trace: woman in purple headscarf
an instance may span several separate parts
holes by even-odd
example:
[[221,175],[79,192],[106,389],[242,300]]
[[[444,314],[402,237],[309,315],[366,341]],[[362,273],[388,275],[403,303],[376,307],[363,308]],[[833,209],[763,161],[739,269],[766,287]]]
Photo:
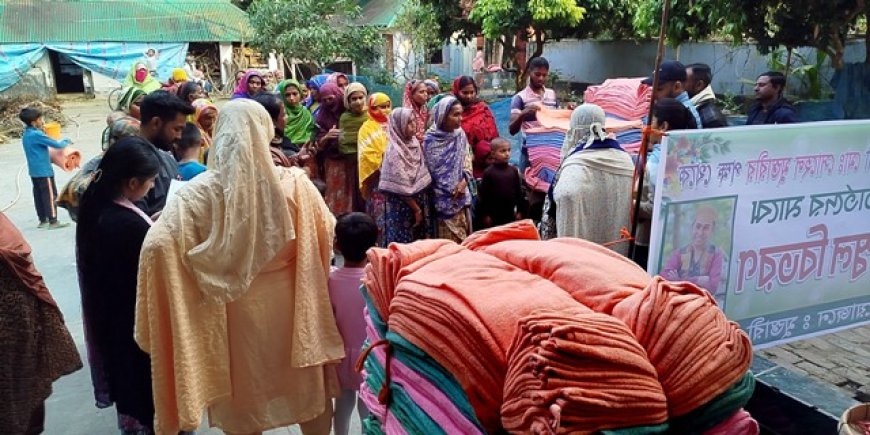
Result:
[[425,161],[433,181],[433,191],[438,237],[461,242],[470,234],[471,220],[469,214],[471,202],[471,192],[468,186],[472,179],[468,140],[461,126],[463,108],[459,100],[453,97],[445,97],[434,107],[432,127],[426,133],[424,144]]
[[242,78],[239,82],[232,96],[232,99],[243,98],[251,99],[265,90],[265,81],[261,73],[255,70],[249,70]]

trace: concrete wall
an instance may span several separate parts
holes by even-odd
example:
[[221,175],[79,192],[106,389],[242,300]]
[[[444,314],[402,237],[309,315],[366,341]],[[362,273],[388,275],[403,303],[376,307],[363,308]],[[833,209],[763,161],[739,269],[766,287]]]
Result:
[[[471,65],[475,52],[473,45],[467,46],[457,42],[450,42],[442,46],[442,55],[443,63],[437,64],[428,64],[426,68],[430,74],[436,74],[444,81],[452,82],[453,77],[471,74]],[[401,82],[408,78],[412,78],[416,60],[410,42],[401,32],[395,32],[393,41],[395,65],[394,76]]]
[[90,71],[94,93],[98,95],[105,95],[115,89],[121,87],[121,82],[112,78],[96,72]]
[[[655,59],[656,42],[648,42],[576,40],[565,40],[545,44],[543,55],[550,61],[551,69],[559,75],[561,80],[598,84],[609,78],[648,76],[652,71]],[[743,80],[753,81],[759,74],[769,70],[767,57],[762,55],[751,45],[733,46],[727,43],[704,42],[682,44],[678,49],[666,48],[665,59],[676,59],[686,64],[698,62],[710,65],[714,72],[713,86],[716,93],[751,94],[754,87]],[[852,41],[847,44],[844,60],[848,62],[864,62],[864,41]],[[810,59],[815,59],[814,48],[805,48],[798,50]],[[823,73],[830,78],[834,72],[828,66]],[[798,86],[799,80],[790,81],[789,87]]]

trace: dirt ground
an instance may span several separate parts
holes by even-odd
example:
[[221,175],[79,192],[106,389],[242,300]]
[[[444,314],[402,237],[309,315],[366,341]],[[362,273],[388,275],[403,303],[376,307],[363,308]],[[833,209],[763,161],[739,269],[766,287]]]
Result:
[[[82,356],[87,364],[83,338],[80,301],[74,258],[74,226],[58,230],[38,230],[31,191],[20,141],[16,139],[0,146],[0,210],[8,208],[5,213],[20,229],[33,247],[37,266],[44,276],[49,288],[60,306]],[[833,386],[860,401],[870,401],[870,325],[793,343],[757,352],[775,363]],[[117,434],[114,409],[99,410],[95,407],[87,365],[83,369],[54,383],[54,392],[47,402],[46,434]],[[64,112],[71,120],[61,133],[74,141],[73,146],[82,152],[84,162],[100,153],[100,140],[109,110],[105,98],[63,102]],[[73,175],[56,170],[56,179],[59,189]],[[201,434],[220,434],[220,430],[210,429],[204,423],[197,432]],[[296,427],[271,431],[267,434],[300,433]],[[70,221],[65,211],[60,209],[61,220]],[[358,419],[351,430],[360,433]]]
[[[84,343],[81,309],[75,259],[75,225],[55,230],[37,229],[38,220],[34,210],[31,183],[27,173],[26,164],[20,139],[14,139],[0,146],[0,208],[17,226],[31,245],[38,270],[42,273],[49,289],[63,312],[64,318],[85,364],[84,368],[55,382],[52,395],[46,400],[46,418],[45,435],[112,435],[118,433],[114,408],[98,409],[95,405]],[[82,152],[84,162],[101,153],[101,138],[109,111],[105,97],[92,100],[64,101],[63,106],[64,112],[71,120],[61,133],[73,141],[72,146]],[[59,190],[74,175],[55,168],[56,181]],[[301,434],[297,426],[267,431],[266,435],[285,434]],[[209,429],[205,420],[196,433],[206,435],[222,434],[221,430]],[[70,222],[67,212],[59,208],[60,221]],[[352,423],[353,433],[361,433],[361,427],[358,420]]]

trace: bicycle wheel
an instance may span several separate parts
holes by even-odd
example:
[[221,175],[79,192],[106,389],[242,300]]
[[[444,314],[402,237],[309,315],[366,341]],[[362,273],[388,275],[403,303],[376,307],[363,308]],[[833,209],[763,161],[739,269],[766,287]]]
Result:
[[122,88],[118,88],[111,91],[108,96],[107,101],[110,110],[117,110],[119,104],[122,96]]

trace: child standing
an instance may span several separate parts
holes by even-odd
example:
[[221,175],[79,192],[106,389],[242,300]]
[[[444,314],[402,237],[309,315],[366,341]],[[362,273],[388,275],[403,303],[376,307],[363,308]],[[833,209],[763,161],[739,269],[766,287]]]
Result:
[[54,171],[52,167],[48,149],[49,147],[58,149],[66,147],[70,142],[69,138],[57,142],[42,131],[45,123],[41,111],[31,108],[23,108],[19,114],[19,118],[26,126],[22,138],[22,142],[26,157],[29,173],[32,180],[34,201],[37,214],[40,222],[38,227],[52,229],[63,228],[70,224],[58,222],[55,201],[57,197],[57,191],[54,176]]
[[206,171],[208,168],[199,162],[202,140],[202,136],[200,130],[195,124],[188,122],[183,129],[181,138],[176,145],[176,157],[178,160],[178,172],[183,181],[188,181],[201,173]]
[[517,168],[509,164],[511,149],[510,142],[503,138],[496,138],[491,143],[490,159],[492,164],[484,171],[478,193],[477,215],[484,228],[502,225],[524,218],[526,210],[526,199],[522,187],[522,179]]
[[364,300],[359,289],[367,260],[365,251],[375,246],[378,234],[378,229],[373,219],[364,213],[353,212],[338,217],[336,228],[336,248],[344,258],[344,266],[339,268],[332,267],[329,280],[329,293],[338,328],[344,342],[345,356],[338,368],[338,372],[342,393],[336,402],[334,421],[334,434],[339,435],[348,435],[350,418],[356,402],[358,414],[361,420],[367,417],[368,411],[357,395],[362,378],[354,369],[354,365],[359,357],[365,337]]

